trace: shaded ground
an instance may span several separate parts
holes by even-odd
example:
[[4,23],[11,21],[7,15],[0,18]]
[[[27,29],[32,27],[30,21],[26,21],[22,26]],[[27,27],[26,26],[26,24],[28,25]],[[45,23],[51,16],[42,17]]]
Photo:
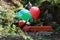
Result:
[[[29,33],[25,32],[26,34],[31,36],[34,40],[59,40],[60,36],[59,34],[50,34],[48,32],[46,36],[44,33],[38,32],[27,32]],[[17,35],[13,38],[9,36],[7,36],[0,38],[0,40],[26,40],[22,38],[24,37],[22,37],[18,35]]]

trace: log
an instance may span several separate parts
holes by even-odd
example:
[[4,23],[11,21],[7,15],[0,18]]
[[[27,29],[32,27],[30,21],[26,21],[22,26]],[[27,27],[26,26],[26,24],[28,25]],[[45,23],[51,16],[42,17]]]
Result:
[[32,31],[30,32],[37,31],[52,31],[53,30],[52,26],[26,26],[22,29],[25,31]]

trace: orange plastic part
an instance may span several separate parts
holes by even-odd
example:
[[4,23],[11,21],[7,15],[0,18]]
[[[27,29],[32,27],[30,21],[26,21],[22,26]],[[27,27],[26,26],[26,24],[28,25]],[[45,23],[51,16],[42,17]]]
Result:
[[20,20],[18,24],[18,26],[20,26],[24,25],[25,21],[24,20]]

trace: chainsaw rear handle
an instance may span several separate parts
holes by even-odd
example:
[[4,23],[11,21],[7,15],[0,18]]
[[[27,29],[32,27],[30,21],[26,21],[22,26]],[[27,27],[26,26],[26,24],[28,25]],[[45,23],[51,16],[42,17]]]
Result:
[[13,27],[13,25],[16,25],[16,27],[20,27],[22,30],[28,21],[29,23],[29,18],[22,26],[18,26],[19,22],[18,20],[16,23],[16,21],[10,25],[12,26],[10,27]]

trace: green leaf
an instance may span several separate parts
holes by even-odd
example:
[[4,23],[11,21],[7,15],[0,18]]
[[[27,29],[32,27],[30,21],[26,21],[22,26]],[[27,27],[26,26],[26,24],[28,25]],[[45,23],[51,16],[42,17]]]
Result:
[[56,0],[56,3],[60,3],[60,0]]
[[27,40],[33,40],[33,38],[29,36],[25,36],[24,39]]
[[10,34],[11,37],[15,37],[15,32],[13,30]]
[[60,26],[56,28],[58,29],[56,30],[60,31]]

